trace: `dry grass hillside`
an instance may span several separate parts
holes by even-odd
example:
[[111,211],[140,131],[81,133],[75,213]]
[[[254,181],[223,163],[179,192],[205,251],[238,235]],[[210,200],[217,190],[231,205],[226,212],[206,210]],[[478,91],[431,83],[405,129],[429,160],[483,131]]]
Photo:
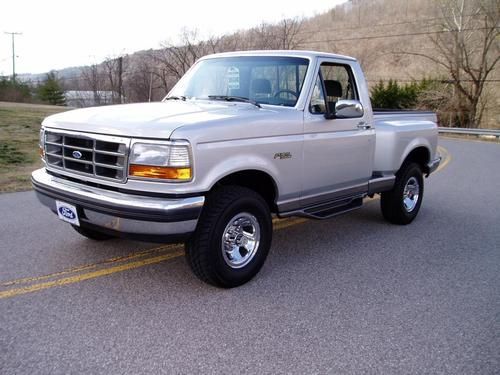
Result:
[[[445,17],[452,17],[452,11],[445,6],[460,1],[416,0],[352,0],[325,13],[305,21],[303,27],[303,37],[299,49],[314,49],[339,53],[356,57],[361,62],[370,86],[382,80],[395,79],[402,83],[425,78],[450,79],[449,72],[428,59],[410,54],[415,53],[435,56],[439,53],[433,40],[444,27]],[[500,128],[500,92],[498,88],[500,80],[500,70],[498,64],[488,79],[482,98],[486,107],[481,127],[486,128]],[[492,50],[492,58],[500,53],[498,36]],[[467,5],[471,5],[473,1],[468,1],[464,10],[465,16],[475,11],[474,7],[468,10]],[[500,12],[500,1],[493,0],[493,9]],[[478,13],[478,17],[485,16]]]
[[[476,11],[474,5],[483,2],[490,4],[488,9],[496,14],[496,32],[498,36],[498,14],[500,10],[500,0],[351,0],[324,13],[304,20],[278,20],[273,24],[262,24],[248,30],[243,30],[227,35],[212,37],[203,36],[203,30],[185,30],[176,44],[166,41],[158,50],[142,51],[124,57],[122,66],[123,86],[117,89],[117,59],[109,59],[98,66],[82,67],[80,76],[66,81],[66,88],[84,90],[111,90],[123,93],[128,101],[160,100],[171,88],[188,67],[198,58],[209,53],[237,50],[260,49],[302,49],[328,51],[357,57],[364,68],[369,84],[373,85],[381,80],[395,79],[402,83],[429,78],[443,80],[451,80],[450,72],[427,59],[416,55],[438,56],[435,39],[443,35],[444,22],[450,18],[452,11],[443,11],[442,4],[457,5],[464,1],[464,14]],[[481,98],[481,104],[486,106],[480,125],[484,128],[500,128],[500,95],[497,88],[500,77],[498,66],[491,72]],[[490,60],[500,53],[499,40],[497,35],[490,53]],[[458,92],[455,107],[461,108],[461,99]],[[483,14],[474,12],[474,18],[481,21]],[[480,23],[474,20],[473,27],[478,28]],[[479,52],[475,52],[474,59],[481,57]],[[475,43],[472,37],[469,43]]]

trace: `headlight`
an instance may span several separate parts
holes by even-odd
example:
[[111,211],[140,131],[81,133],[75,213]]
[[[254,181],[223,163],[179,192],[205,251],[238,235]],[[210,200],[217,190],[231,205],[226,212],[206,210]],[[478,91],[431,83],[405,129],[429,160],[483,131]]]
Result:
[[179,142],[151,143],[142,143],[138,142],[133,144],[129,161],[129,177],[146,178],[158,179],[176,181],[190,181],[192,178],[192,168],[190,154],[190,146],[186,141]]

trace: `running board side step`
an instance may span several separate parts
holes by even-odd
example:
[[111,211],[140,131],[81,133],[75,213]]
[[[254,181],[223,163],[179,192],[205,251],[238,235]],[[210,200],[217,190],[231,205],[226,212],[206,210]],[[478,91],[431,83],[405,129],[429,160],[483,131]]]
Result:
[[341,199],[307,207],[301,210],[286,213],[281,217],[290,216],[298,216],[310,218],[315,219],[326,219],[351,211],[362,207],[363,203],[363,199],[365,195],[362,195],[353,197]]

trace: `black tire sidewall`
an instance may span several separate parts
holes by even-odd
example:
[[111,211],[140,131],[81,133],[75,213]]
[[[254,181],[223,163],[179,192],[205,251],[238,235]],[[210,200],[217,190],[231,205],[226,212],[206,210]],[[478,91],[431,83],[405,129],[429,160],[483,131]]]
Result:
[[[398,183],[398,187],[396,196],[394,198],[399,200],[398,204],[398,208],[401,215],[405,218],[408,223],[414,220],[418,213],[420,209],[423,200],[424,188],[424,182],[422,174],[420,167],[416,164],[409,164],[406,168],[402,174]],[[408,181],[412,176],[416,178],[419,185],[419,196],[417,204],[411,212],[407,211],[404,205],[403,200],[404,189]]]
[[[272,222],[267,204],[262,200],[252,196],[239,198],[228,205],[220,216],[215,225],[210,238],[210,247],[212,258],[215,262],[214,266],[218,277],[221,283],[230,286],[235,286],[243,284],[252,278],[260,269],[263,265],[269,252],[272,236]],[[238,214],[244,212],[252,214],[257,220],[260,227],[260,239],[258,249],[250,263],[241,268],[236,269],[229,266],[224,259],[222,251],[222,236],[227,225],[232,218]]]

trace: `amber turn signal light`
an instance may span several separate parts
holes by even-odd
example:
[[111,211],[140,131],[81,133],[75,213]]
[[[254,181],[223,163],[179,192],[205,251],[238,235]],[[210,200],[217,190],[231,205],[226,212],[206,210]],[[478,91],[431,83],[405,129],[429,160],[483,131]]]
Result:
[[191,179],[191,168],[187,167],[183,168],[169,167],[138,165],[132,164],[129,168],[129,176],[134,177],[150,178],[161,179],[178,180],[182,180],[186,181]]

